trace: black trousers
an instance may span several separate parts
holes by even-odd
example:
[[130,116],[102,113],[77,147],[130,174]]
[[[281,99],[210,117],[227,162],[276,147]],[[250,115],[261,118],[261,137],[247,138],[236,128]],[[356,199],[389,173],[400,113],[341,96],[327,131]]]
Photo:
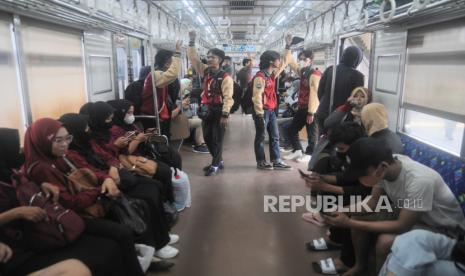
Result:
[[[85,219],[86,226],[85,233],[96,236],[104,238],[109,238],[117,242],[123,254],[123,258],[124,270],[126,271],[126,275],[144,275],[138,260],[136,251],[134,245],[134,241],[132,233],[130,229],[124,226],[112,221],[104,219]],[[112,266],[116,262],[112,261],[113,262],[106,264]]]
[[307,131],[308,141],[308,145],[306,149],[305,153],[311,155],[318,140],[318,123],[316,120],[311,124],[307,124],[307,109],[298,109],[294,116],[291,124],[288,130],[291,141],[292,146],[294,151],[298,150],[302,150],[302,146],[299,139],[299,132],[305,125]]
[[211,165],[217,167],[218,167],[223,160],[222,158],[223,144],[225,129],[220,123],[221,116],[216,116],[210,120],[202,120],[202,128],[205,142],[207,146],[212,157]]
[[157,169],[154,178],[158,182],[157,184],[161,186],[162,196],[162,202],[168,201],[172,203],[174,202],[174,193],[172,183],[172,172],[170,166],[160,161],[156,161],[157,163]]
[[84,233],[77,241],[63,248],[37,253],[27,249],[27,245],[19,247],[12,243],[2,237],[2,241],[10,246],[13,250],[13,257],[5,264],[0,264],[0,275],[21,276],[40,270],[57,263],[69,259],[76,259],[84,263],[91,271],[93,276],[120,276],[143,275],[140,268],[132,271],[125,267],[125,254],[121,246],[114,240],[107,236],[103,236]]
[[333,241],[342,245],[342,248],[340,254],[340,260],[347,266],[352,268],[355,264],[355,254],[351,234],[351,230],[347,228],[330,227],[330,233],[331,233],[329,237],[331,241]]
[[137,180],[137,184],[128,188],[128,189],[123,191],[128,196],[144,200],[149,207],[150,213],[150,221],[147,223],[148,229],[144,235],[139,239],[139,241],[154,247],[158,250],[167,245],[170,239],[169,236],[169,230],[170,230],[168,222],[164,212],[162,196],[161,195],[161,190],[163,186],[159,181],[146,177],[140,176],[136,176]]

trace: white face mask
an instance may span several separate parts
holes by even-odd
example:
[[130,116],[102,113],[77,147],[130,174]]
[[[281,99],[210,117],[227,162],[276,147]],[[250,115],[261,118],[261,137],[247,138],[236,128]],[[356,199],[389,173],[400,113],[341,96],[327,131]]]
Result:
[[304,60],[299,60],[299,64],[300,68],[304,68],[308,66],[309,64]]
[[127,115],[124,119],[124,121],[125,123],[131,125],[129,124],[133,124],[135,120],[135,116],[133,115]]

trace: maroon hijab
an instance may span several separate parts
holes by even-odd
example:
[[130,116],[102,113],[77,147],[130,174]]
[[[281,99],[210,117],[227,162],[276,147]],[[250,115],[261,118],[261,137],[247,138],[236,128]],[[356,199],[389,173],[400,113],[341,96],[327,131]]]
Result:
[[58,130],[63,126],[59,121],[49,118],[43,118],[34,122],[27,130],[25,134],[24,148],[25,158],[25,169],[28,170],[31,165],[36,162],[42,163],[46,163],[50,165],[59,164],[58,159],[62,159],[53,156],[52,151],[52,144]]

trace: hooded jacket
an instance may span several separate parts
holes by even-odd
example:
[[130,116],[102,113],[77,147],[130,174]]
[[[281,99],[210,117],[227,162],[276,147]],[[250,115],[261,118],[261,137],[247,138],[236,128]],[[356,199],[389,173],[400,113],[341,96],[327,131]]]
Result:
[[[355,87],[364,86],[364,75],[356,69],[361,62],[363,57],[362,51],[358,47],[352,46],[345,49],[341,58],[341,62],[336,69],[336,76],[333,105],[332,106],[332,110],[345,103],[347,99]],[[330,109],[331,88],[332,82],[333,66],[331,66],[326,69],[321,78],[318,89],[318,98],[320,103],[317,112],[322,119],[324,119],[329,115]]]

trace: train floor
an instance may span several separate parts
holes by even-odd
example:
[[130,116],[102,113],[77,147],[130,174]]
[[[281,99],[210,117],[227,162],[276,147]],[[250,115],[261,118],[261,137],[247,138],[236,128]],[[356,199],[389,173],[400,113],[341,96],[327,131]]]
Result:
[[[181,148],[184,170],[189,174],[192,191],[192,207],[181,212],[179,221],[172,232],[180,235],[181,239],[175,246],[180,250],[180,254],[172,261],[176,264],[169,272],[157,273],[157,275],[202,276],[258,276],[262,275],[273,276],[300,276],[317,275],[312,268],[311,263],[327,257],[336,257],[338,252],[312,253],[305,249],[305,242],[325,235],[326,229],[305,222],[301,218],[304,208],[297,209],[296,213],[264,213],[264,195],[305,195],[309,192],[300,178],[296,168],[305,169],[307,164],[302,164],[292,161],[287,162],[293,166],[293,171],[261,171],[256,169],[253,145],[255,131],[251,117],[234,114],[226,132],[223,157],[225,162],[225,170],[213,177],[203,177],[202,167],[209,163],[211,155],[193,153],[188,145]],[[266,145],[266,153],[268,158],[268,145]]]

